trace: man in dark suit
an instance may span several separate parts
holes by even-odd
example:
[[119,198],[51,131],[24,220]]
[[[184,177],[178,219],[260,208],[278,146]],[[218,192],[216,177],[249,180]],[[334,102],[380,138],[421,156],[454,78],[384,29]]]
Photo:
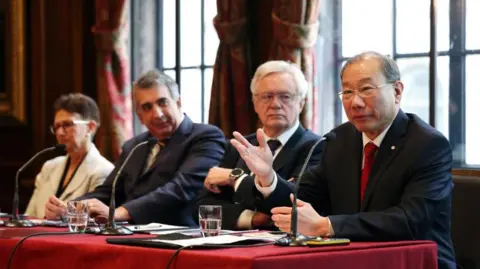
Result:
[[[345,237],[353,240],[372,241],[399,240],[432,240],[437,243],[439,268],[455,268],[455,258],[450,236],[451,194],[453,186],[451,177],[452,155],[449,143],[443,135],[413,114],[405,114],[400,108],[403,86],[397,64],[390,58],[374,52],[366,52],[350,58],[342,69],[341,76],[343,90],[340,94],[349,122],[334,129],[337,138],[326,144],[321,163],[305,174],[298,191],[298,232],[305,235]],[[236,132],[232,143],[239,151],[249,167],[257,175],[255,180],[258,190],[265,198],[261,203],[272,210],[272,221],[283,231],[291,231],[291,202],[289,198],[292,188],[274,173],[271,167],[271,156],[266,151],[262,154]],[[265,147],[265,141],[261,135],[259,148]]]
[[[300,69],[293,64],[282,61],[271,61],[261,65],[257,70],[251,83],[254,108],[263,126],[263,130],[268,138],[269,149],[274,155],[273,169],[281,178],[293,180],[298,177],[302,166],[311,147],[320,137],[305,129],[299,124],[299,115],[304,105],[308,85]],[[210,170],[204,184],[206,188],[200,193],[197,203],[199,205],[222,205],[222,229],[274,228],[271,221],[269,210],[263,211],[261,207],[255,207],[255,197],[251,195],[254,187],[253,176],[235,148],[228,143],[225,155],[219,167],[215,167]],[[321,147],[317,147],[308,165],[316,165],[320,160]],[[258,145],[255,133],[246,137],[251,144]]]
[[[192,217],[192,204],[198,192],[202,188],[204,179],[209,169],[219,163],[223,155],[225,139],[223,133],[216,127],[208,125],[193,123],[188,116],[180,112],[181,102],[177,84],[171,78],[155,70],[143,74],[134,84],[134,99],[136,112],[141,122],[147,127],[148,131],[131,139],[124,144],[122,152],[115,164],[115,168],[102,185],[79,199],[88,199],[89,212],[95,216],[108,216],[108,207],[113,181],[119,168],[124,162],[131,150],[138,144],[145,141],[150,137],[155,137],[160,141],[151,147],[145,146],[139,148],[133,154],[130,160],[126,165],[116,185],[116,203],[120,206],[115,209],[115,221],[129,221],[139,224],[155,222],[177,225],[197,226]],[[55,218],[64,212],[65,204],[52,195],[46,206],[47,218]]]

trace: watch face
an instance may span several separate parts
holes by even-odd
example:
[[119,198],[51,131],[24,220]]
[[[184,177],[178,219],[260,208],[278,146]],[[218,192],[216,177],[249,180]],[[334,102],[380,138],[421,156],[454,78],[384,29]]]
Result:
[[235,177],[241,176],[244,172],[242,169],[236,168],[232,170],[231,173],[232,176]]

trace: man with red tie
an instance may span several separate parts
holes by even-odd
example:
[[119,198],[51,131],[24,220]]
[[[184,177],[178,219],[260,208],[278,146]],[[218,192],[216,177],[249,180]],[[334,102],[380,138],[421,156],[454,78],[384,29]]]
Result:
[[[390,58],[375,52],[365,52],[349,59],[341,71],[342,90],[339,94],[349,121],[335,128],[336,139],[327,143],[324,149],[321,163],[304,174],[298,190],[298,233],[310,236],[328,236],[343,237],[358,241],[431,240],[437,243],[439,268],[456,268],[455,257],[450,235],[451,197],[453,186],[451,175],[452,153],[448,140],[439,132],[413,114],[404,113],[399,107],[404,87],[397,64]],[[272,220],[280,230],[289,232],[291,225],[291,186],[281,181],[271,168],[272,156],[260,134],[259,147],[252,146],[238,132],[232,142],[248,166],[255,174],[256,191],[260,192],[265,199],[257,202],[264,207],[271,208]]]

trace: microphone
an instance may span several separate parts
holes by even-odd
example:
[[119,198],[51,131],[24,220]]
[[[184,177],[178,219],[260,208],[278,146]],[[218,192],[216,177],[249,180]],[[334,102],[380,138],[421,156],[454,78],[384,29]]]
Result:
[[56,144],[58,145],[44,149],[37,153],[31,158],[17,171],[15,179],[15,188],[13,201],[12,206],[12,214],[11,219],[5,223],[5,226],[10,227],[31,227],[35,225],[29,220],[24,220],[20,218],[18,213],[19,203],[19,176],[22,171],[28,166],[39,156],[47,152],[54,151],[63,153],[65,150],[65,144]]
[[299,186],[303,175],[305,171],[312,154],[314,150],[318,144],[324,141],[331,141],[336,138],[336,134],[332,131],[327,133],[312,146],[303,165],[299,175],[298,180],[296,180],[295,188],[293,196],[292,212],[291,217],[291,229],[290,234],[285,237],[278,239],[275,243],[276,245],[285,246],[300,246],[304,245],[305,237],[297,238],[298,234],[297,235],[298,227],[297,229],[298,215],[297,202],[298,192]]
[[104,230],[97,234],[104,235],[130,235],[134,233],[130,230],[122,226],[117,226],[114,220],[115,208],[116,208],[115,201],[116,186],[118,179],[123,171],[124,168],[135,151],[139,148],[146,145],[151,146],[157,143],[158,139],[154,137],[150,137],[147,141],[142,142],[136,145],[130,152],[127,157],[118,170],[113,181],[112,186],[110,201],[109,210],[108,222],[105,226]]

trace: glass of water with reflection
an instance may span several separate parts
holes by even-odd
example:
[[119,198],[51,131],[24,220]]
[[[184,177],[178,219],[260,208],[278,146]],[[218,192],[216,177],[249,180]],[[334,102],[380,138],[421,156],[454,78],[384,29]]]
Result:
[[81,201],[68,201],[67,204],[66,218],[69,229],[72,232],[84,232],[87,227],[89,217],[88,210],[88,205],[86,200]]
[[222,217],[222,206],[218,205],[200,205],[199,208],[199,215],[200,229],[203,237],[215,236],[219,235],[221,229]]

